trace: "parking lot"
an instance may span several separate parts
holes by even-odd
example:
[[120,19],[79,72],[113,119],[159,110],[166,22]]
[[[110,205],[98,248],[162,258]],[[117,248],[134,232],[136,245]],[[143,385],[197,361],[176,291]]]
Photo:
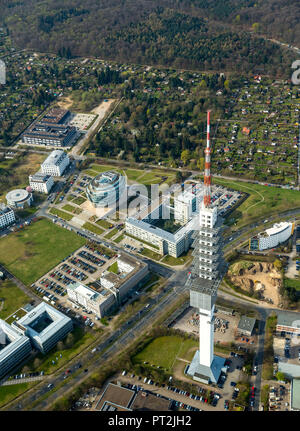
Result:
[[218,206],[219,213],[221,216],[224,215],[234,207],[242,197],[242,194],[239,192],[234,190],[228,189],[222,186],[214,186],[212,189],[212,197],[211,199],[214,206]]
[[274,337],[273,343],[275,362],[286,362],[299,365],[300,363],[300,346],[299,342],[297,338],[295,339],[292,337],[286,336],[281,337]]
[[88,114],[84,114],[78,113],[80,114],[72,114],[74,115],[69,122],[69,125],[72,126],[76,127],[76,129],[80,131],[84,131],[88,129],[97,116],[98,115]]
[[289,411],[290,409],[290,388],[288,384],[275,384],[272,386],[270,386],[269,395],[269,410],[272,411]]
[[[115,253],[105,248],[97,249],[92,243],[88,243],[72,254],[64,259],[63,261],[33,284],[32,287],[44,300],[67,314],[74,314],[71,309],[76,310],[75,318],[79,320],[83,319],[85,323],[92,327],[95,323],[99,325],[98,318],[84,308],[67,298],[67,285],[77,282],[81,282],[86,284],[98,280],[103,272],[110,267],[115,260]],[[88,318],[86,314],[90,315]]]

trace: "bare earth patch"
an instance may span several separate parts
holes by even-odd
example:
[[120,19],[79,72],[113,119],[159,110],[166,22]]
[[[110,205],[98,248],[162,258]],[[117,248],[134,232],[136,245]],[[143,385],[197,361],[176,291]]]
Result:
[[281,301],[279,290],[282,284],[282,277],[280,272],[276,269],[272,263],[262,262],[254,262],[243,261],[235,263],[231,266],[228,272],[228,277],[233,284],[252,294],[255,293],[259,294],[260,298],[258,299],[270,299],[275,306],[279,305]]

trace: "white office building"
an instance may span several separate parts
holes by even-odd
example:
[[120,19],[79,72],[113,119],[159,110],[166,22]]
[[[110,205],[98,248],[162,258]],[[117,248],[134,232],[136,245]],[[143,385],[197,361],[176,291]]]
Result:
[[31,206],[33,199],[31,191],[30,191],[23,189],[16,189],[7,193],[6,198],[8,206],[18,209],[23,209],[27,207]]
[[100,282],[95,283],[95,289],[87,286],[79,282],[67,285],[67,293],[70,300],[90,311],[100,318],[107,314],[115,308],[119,306],[122,301],[126,298],[130,291],[135,290],[142,286],[149,273],[148,265],[143,262],[122,254],[117,259],[118,269],[117,274],[105,269],[100,278]]
[[54,185],[54,181],[52,176],[41,172],[37,172],[36,174],[32,175],[29,176],[29,184],[32,189],[33,190],[42,193],[48,194],[53,186]]
[[97,316],[101,318],[115,305],[115,295],[107,289],[101,289],[97,291],[83,284],[76,282],[76,283],[67,285],[67,292],[68,298],[77,304],[92,312]]
[[176,232],[172,233],[158,227],[144,220],[140,220],[130,217],[125,220],[125,226],[126,232],[138,239],[146,245],[144,246],[162,255],[168,254],[174,257],[178,257],[185,252],[188,251],[192,243],[192,237],[194,220],[192,219],[185,225]]
[[290,222],[283,222],[274,224],[271,228],[267,229],[263,232],[260,233],[256,236],[250,239],[249,244],[249,248],[252,250],[263,250],[276,247],[280,244],[288,240],[293,233],[294,229],[294,223]]
[[73,329],[73,324],[70,318],[44,302],[41,302],[40,304],[17,321],[13,322],[12,326],[20,332],[29,337],[34,347],[44,353],[49,351]]
[[21,364],[24,359],[28,357],[31,351],[31,346],[30,341],[28,337],[20,333],[6,322],[0,319],[0,378],[1,378],[8,374],[12,370],[20,364]]
[[176,221],[182,224],[186,224],[192,217],[195,213],[197,209],[197,198],[196,193],[191,190],[189,191],[185,191],[181,193],[174,197],[174,217]]
[[46,159],[41,165],[41,172],[48,175],[55,176],[61,176],[68,165],[69,165],[70,161],[68,155],[62,150],[55,150],[50,153],[50,154]]
[[15,220],[15,214],[13,210],[9,207],[3,204],[0,204],[0,229],[7,226],[11,225]]

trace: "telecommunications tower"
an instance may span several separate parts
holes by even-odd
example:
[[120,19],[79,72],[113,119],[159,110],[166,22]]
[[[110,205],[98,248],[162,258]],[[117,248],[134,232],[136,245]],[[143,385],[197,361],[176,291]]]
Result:
[[199,350],[196,352],[187,372],[195,380],[207,383],[217,383],[222,369],[224,366],[225,359],[218,356],[214,355],[214,311],[218,287],[224,274],[226,267],[223,257],[222,250],[223,246],[222,235],[222,220],[218,213],[217,207],[211,203],[211,174],[210,170],[211,162],[210,131],[210,110],[207,113],[207,142],[205,153],[204,196],[199,212],[199,218],[193,236],[194,240],[193,245],[194,249],[193,254],[194,258],[188,279],[187,284],[190,290],[190,305],[198,309],[199,319]]

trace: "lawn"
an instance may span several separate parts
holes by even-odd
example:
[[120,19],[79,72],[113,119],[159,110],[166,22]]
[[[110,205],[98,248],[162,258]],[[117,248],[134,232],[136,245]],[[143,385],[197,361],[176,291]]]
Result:
[[39,382],[36,382],[32,383],[23,383],[12,385],[0,386],[0,407],[11,401],[17,397],[33,386],[37,384]]
[[107,229],[111,227],[112,225],[113,227],[112,223],[108,222],[107,220],[101,219],[97,221],[96,224],[97,224],[105,229]]
[[161,255],[150,250],[146,248],[144,248],[141,253],[143,255],[151,259],[159,261],[162,257]]
[[0,282],[0,318],[5,319],[13,313],[18,309],[23,306],[30,301],[30,298],[20,289],[12,282],[9,280],[5,280],[7,281]]
[[115,239],[114,240],[115,243],[120,243],[124,238],[125,237],[124,234],[122,234]]
[[257,219],[270,216],[270,215],[296,208],[300,208],[300,196],[299,191],[266,186],[256,184],[225,180],[217,178],[213,178],[214,184],[220,184],[226,187],[242,191],[251,194],[230,216],[230,218],[236,218],[237,222],[237,229],[252,222]]
[[51,208],[49,212],[50,214],[55,215],[56,215],[61,218],[67,221],[70,221],[73,217],[73,215],[66,212],[58,209],[56,208]]
[[63,210],[68,211],[72,213],[74,212],[74,210],[78,209],[72,205],[68,204],[64,206],[63,205]]
[[112,272],[116,274],[120,273],[119,272],[118,263],[117,261],[113,263],[108,269],[108,271]]
[[98,235],[101,235],[104,231],[104,230],[88,222],[87,222],[82,226],[85,230],[86,229]]
[[192,257],[191,252],[188,252],[177,258],[173,257],[174,256],[167,255],[163,258],[161,262],[167,264],[171,266],[182,265],[184,265],[192,259]]
[[175,336],[165,336],[159,337],[150,342],[143,350],[135,355],[132,359],[134,363],[140,363],[147,362],[151,365],[157,366],[161,366],[167,370],[171,371],[174,365],[176,358],[181,358],[186,359],[189,350],[193,348],[198,346],[198,342],[192,339],[185,339],[179,336]]
[[115,235],[118,233],[118,229],[117,228],[113,228],[115,229],[112,229],[109,233],[105,235],[105,238],[110,239]]
[[294,279],[284,278],[284,287],[287,288],[295,288],[295,289],[300,291],[300,279]]
[[[49,352],[45,355],[40,352],[37,356],[41,363],[35,369],[34,365],[34,359],[28,364],[29,368],[35,371],[44,371],[46,375],[52,373],[61,367],[66,363],[70,361],[73,357],[79,353],[90,344],[94,341],[96,335],[86,332],[85,334],[83,329],[76,326],[72,332],[74,339],[74,343],[72,347],[68,349],[66,348],[58,351],[56,347],[55,347]],[[56,362],[53,365],[52,361]]]
[[66,229],[60,227],[46,219],[42,219],[17,232],[11,234],[0,240],[0,263],[3,265],[25,284],[30,285],[48,271],[59,263],[64,258],[82,246],[86,242],[83,238]]
[[140,170],[130,169],[126,169],[126,174],[128,178],[128,180],[135,181],[141,176],[144,174],[144,171]]
[[76,198],[72,200],[72,202],[78,205],[80,205],[86,201],[86,199],[82,197],[76,197]]

